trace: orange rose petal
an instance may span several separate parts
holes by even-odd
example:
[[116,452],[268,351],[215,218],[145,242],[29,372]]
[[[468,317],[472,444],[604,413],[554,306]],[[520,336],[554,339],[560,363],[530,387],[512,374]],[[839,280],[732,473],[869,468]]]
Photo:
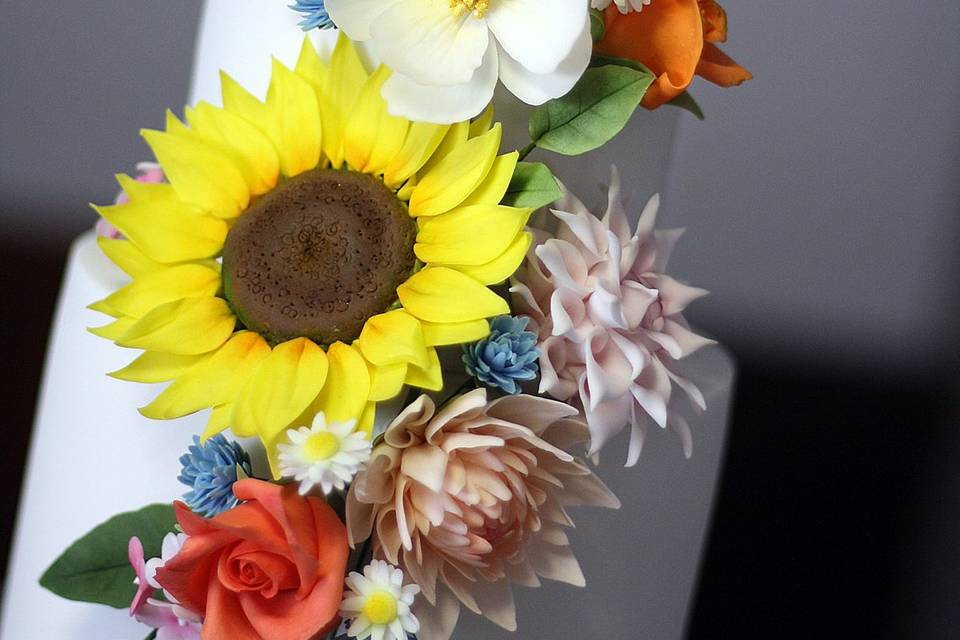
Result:
[[225,587],[215,578],[216,574],[214,571],[213,578],[209,580],[209,591],[207,613],[201,629],[201,640],[261,640],[261,636],[248,619],[237,595]]
[[725,42],[727,37],[727,16],[725,10],[717,3],[713,0],[699,0],[701,14],[702,18],[705,42]]
[[642,105],[651,109],[671,100],[682,93],[692,81],[703,46],[703,25],[697,0],[657,0],[640,11],[622,15],[612,3],[606,13],[606,31],[604,37],[596,46],[596,50],[601,54],[635,60],[643,64],[655,74],[656,78],[644,97]]
[[727,87],[739,85],[753,77],[749,71],[739,65],[732,59],[724,53],[715,45],[708,43],[704,46],[702,57],[697,67],[697,74],[707,80],[723,87]]

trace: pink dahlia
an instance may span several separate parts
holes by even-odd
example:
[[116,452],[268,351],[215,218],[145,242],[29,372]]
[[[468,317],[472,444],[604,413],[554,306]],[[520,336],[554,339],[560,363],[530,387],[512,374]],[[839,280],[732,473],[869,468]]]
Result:
[[699,411],[706,407],[701,390],[678,373],[678,361],[713,341],[691,332],[680,314],[690,302],[706,294],[706,290],[687,286],[665,274],[666,263],[683,230],[654,230],[660,197],[652,197],[642,212],[635,230],[631,232],[621,199],[619,174],[613,167],[607,211],[600,220],[569,192],[552,212],[560,220],[556,238],[544,233],[513,280],[516,313],[532,317],[531,330],[539,333],[541,379],[540,391],[583,410],[591,435],[590,454],[598,452],[610,438],[629,425],[632,431],[626,465],[633,466],[639,458],[647,428],[647,418],[680,434],[687,457],[692,452],[689,425],[670,405],[673,383],[682,388]]
[[419,640],[448,640],[463,606],[509,630],[517,629],[511,583],[539,587],[541,577],[581,586],[585,580],[563,530],[573,524],[564,507],[583,504],[619,508],[619,501],[585,464],[563,450],[588,440],[587,427],[568,404],[526,395],[507,396],[488,403],[486,391],[479,389],[458,397],[438,410],[425,394],[404,410],[389,427],[382,443],[375,448],[366,470],[356,477],[347,498],[347,521],[351,544],[373,536],[374,555],[400,567],[423,591],[413,610],[421,625]]

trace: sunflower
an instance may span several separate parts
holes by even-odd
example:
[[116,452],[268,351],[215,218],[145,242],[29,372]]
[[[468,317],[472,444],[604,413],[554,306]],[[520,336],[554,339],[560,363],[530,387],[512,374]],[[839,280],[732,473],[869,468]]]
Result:
[[168,112],[165,131],[143,131],[169,183],[143,184],[121,174],[117,179],[130,201],[94,209],[122,232],[123,239],[99,238],[102,251],[133,281],[90,307],[115,319],[91,332],[144,353],[112,377],[144,383],[173,382],[140,412],[152,419],[171,419],[212,408],[203,436],[207,438],[229,427],[240,437],[259,436],[270,452],[288,427],[306,423],[321,410],[331,421],[357,420],[357,430],[372,431],[376,403],[398,395],[404,384],[436,391],[444,386],[436,347],[474,341],[488,334],[487,318],[509,312],[507,302],[488,287],[507,279],[519,265],[532,240],[524,228],[532,210],[500,205],[517,164],[517,152],[497,156],[502,132],[489,110],[475,120],[445,125],[414,122],[389,114],[380,89],[391,73],[383,66],[368,74],[351,42],[342,35],[326,63],[306,39],[294,70],[274,60],[270,87],[263,103],[222,73],[222,108],[203,103],[185,110],[185,123]]

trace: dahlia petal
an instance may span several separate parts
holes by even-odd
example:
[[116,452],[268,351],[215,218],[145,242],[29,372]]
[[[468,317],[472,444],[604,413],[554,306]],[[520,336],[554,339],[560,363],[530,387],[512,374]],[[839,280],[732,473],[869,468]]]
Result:
[[542,261],[555,286],[567,288],[582,297],[587,295],[588,290],[585,286],[588,274],[588,267],[582,255],[573,244],[561,240],[551,239],[535,248],[536,256]]
[[199,264],[184,264],[150,272],[135,278],[131,284],[125,286],[108,296],[103,302],[121,315],[141,317],[157,306],[185,298],[207,298],[215,296],[221,286],[221,279],[219,271]]
[[613,334],[597,329],[587,340],[584,346],[587,382],[590,392],[590,408],[594,411],[601,402],[621,397],[627,393],[631,381],[633,367],[630,359],[626,357],[617,344],[609,337]]
[[640,326],[651,304],[658,300],[658,292],[654,289],[649,288],[640,283],[628,279],[622,285],[621,292],[622,296],[621,303],[621,308],[628,327],[633,328]]
[[668,425],[680,438],[685,458],[689,459],[692,457],[693,445],[692,433],[688,422],[681,416],[677,414],[671,414]]
[[498,66],[496,47],[488,47],[481,66],[467,83],[440,86],[421,84],[401,73],[395,73],[384,86],[383,95],[389,105],[390,112],[415,121],[433,122],[444,124],[467,120],[481,112],[492,100],[498,77]]
[[608,202],[606,211],[602,219],[603,225],[608,229],[613,232],[619,244],[625,245],[631,241],[632,237],[622,198],[620,173],[616,165],[611,165],[611,177],[608,192]]
[[662,395],[638,385],[630,385],[630,392],[644,412],[648,415],[662,428],[666,428],[668,412],[666,399]]
[[271,351],[265,340],[255,333],[244,331],[236,334],[208,358],[192,367],[151,402],[140,410],[141,415],[154,419],[170,419],[190,414],[205,408],[231,402],[235,399],[240,389],[255,368]]
[[519,152],[515,151],[503,155],[497,156],[486,177],[463,202],[460,206],[479,205],[491,205],[499,204],[506,193],[515,171],[519,156]]
[[377,69],[364,86],[356,107],[349,116],[344,134],[344,150],[345,158],[350,166],[359,171],[370,174],[382,173],[402,149],[410,123],[406,119],[387,114],[387,106],[380,94],[383,85],[391,73],[387,67],[382,66]]
[[425,321],[438,323],[455,322],[464,322],[509,313],[509,306],[505,300],[470,277],[452,269],[432,266],[423,269],[411,277],[396,290],[402,305],[410,314]]
[[203,214],[201,210],[186,203],[163,201],[131,202],[125,204],[93,208],[102,216],[122,232],[135,247],[151,260],[163,263],[170,263],[209,258],[217,255],[222,250],[228,227],[223,220]]
[[487,204],[460,207],[427,219],[421,224],[414,250],[419,259],[429,264],[450,264],[483,265],[497,258],[507,250],[521,232],[532,213],[532,209]]
[[594,216],[588,212],[571,213],[559,208],[551,209],[552,214],[562,223],[558,231],[558,238],[574,244],[578,243],[587,251],[592,263],[599,262],[607,248],[607,231],[603,224]]
[[505,397],[495,400],[488,405],[487,414],[504,421],[523,425],[539,436],[549,427],[563,418],[577,415],[578,411],[569,405],[534,396],[523,395]]
[[327,354],[329,368],[326,382],[316,401],[315,405],[324,412],[329,422],[342,422],[358,419],[365,408],[369,397],[370,387],[370,378],[366,362],[356,348],[337,341],[328,347]]
[[680,355],[675,357],[680,358],[688,356],[703,347],[716,344],[714,340],[698,335],[679,322],[670,318],[666,318],[664,322],[664,332],[672,338],[679,346],[679,351]]
[[653,234],[660,203],[660,196],[657,192],[649,199],[640,215],[634,235],[634,239],[640,241],[644,241]]
[[532,545],[529,551],[530,561],[535,571],[542,577],[574,586],[581,587],[586,586],[586,581],[579,564],[569,547],[558,547],[546,544]]
[[371,46],[379,60],[388,60],[396,71],[418,82],[433,85],[463,84],[469,81],[483,61],[484,54],[490,45],[488,29],[482,21],[473,19],[467,14],[456,16],[442,3],[413,0],[400,0],[387,8],[370,26]]
[[580,398],[591,435],[589,455],[597,453],[610,439],[624,428],[629,420],[630,414],[630,407],[633,400],[629,394],[595,403],[591,400],[590,390],[586,387],[586,372],[580,378],[579,384]]
[[564,477],[563,481],[564,491],[562,499],[564,506],[589,506],[618,509],[622,506],[620,501],[612,491],[594,474],[584,467],[584,473],[580,475],[569,475]]
[[422,168],[443,141],[450,126],[447,125],[419,122],[411,122],[403,145],[384,171],[384,181],[388,186],[395,187],[401,184]]
[[109,373],[110,376],[121,380],[145,383],[156,383],[168,381],[178,377],[204,358],[204,355],[180,355],[157,352],[146,351],[127,366],[119,370]]
[[507,280],[520,266],[531,245],[533,238],[531,233],[524,231],[518,235],[502,254],[490,261],[479,265],[465,265],[455,264],[449,266],[467,275],[479,282],[486,285],[498,284]]
[[232,429],[238,436],[247,437],[258,434],[264,442],[271,442],[316,399],[326,380],[329,365],[326,355],[321,348],[306,338],[297,338],[276,346],[247,381],[234,408],[232,419]]
[[420,622],[420,632],[417,636],[425,640],[450,640],[460,615],[460,603],[448,588],[439,588],[437,591],[436,604],[432,605],[423,598],[414,603],[413,612]]
[[116,342],[121,346],[181,355],[195,355],[209,352],[221,346],[232,334],[236,319],[225,300],[219,298],[187,298],[158,306],[132,325]]
[[536,72],[517,61],[499,43],[500,80],[509,91],[525,103],[531,105],[540,105],[552,99],[566,95],[574,86],[587,68],[593,48],[590,31],[587,27],[581,31],[568,55],[563,59],[555,69],[547,72]]
[[677,243],[685,231],[683,228],[674,229],[656,230],[654,233],[656,253],[654,261],[648,268],[654,271],[663,273],[667,267],[670,258]]
[[503,580],[492,582],[479,581],[472,586],[471,590],[484,617],[507,631],[517,631],[516,611],[513,594],[509,583]]
[[487,25],[499,43],[519,64],[533,72],[542,74],[552,72],[567,58],[585,30],[589,36],[589,23],[587,19],[585,3],[578,0],[500,0],[491,4],[486,16]]
[[421,367],[428,367],[430,363],[429,354],[424,341],[424,336],[418,319],[404,310],[400,309],[371,317],[365,323],[359,339],[361,352],[371,363],[380,366],[408,363]]
[[208,144],[193,138],[145,129],[142,134],[161,165],[167,178],[179,197],[186,202],[192,203],[220,218],[234,218],[249,204],[250,191],[240,171],[228,156]]
[[707,290],[686,285],[665,274],[658,274],[652,281],[653,285],[658,289],[663,306],[663,315],[669,316],[681,313],[692,302],[709,294]]
[[552,336],[563,336],[574,342],[581,342],[584,337],[577,331],[584,325],[587,318],[587,312],[580,295],[568,288],[557,288],[550,299],[550,316],[553,322]]
[[461,203],[480,186],[489,173],[496,159],[502,136],[501,128],[498,122],[489,132],[461,144],[444,158],[422,175],[410,198],[410,211],[412,216],[433,216],[449,211]]
[[645,416],[635,416],[631,424],[630,438],[629,443],[627,459],[625,465],[627,467],[632,467],[636,465],[639,460],[645,440],[647,429],[647,424]]

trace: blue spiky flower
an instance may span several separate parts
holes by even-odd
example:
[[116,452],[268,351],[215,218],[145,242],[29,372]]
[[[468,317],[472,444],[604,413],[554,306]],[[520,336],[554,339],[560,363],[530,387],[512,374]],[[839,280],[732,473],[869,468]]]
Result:
[[526,317],[499,316],[491,322],[489,336],[471,345],[464,345],[462,359],[467,373],[488,387],[499,388],[510,394],[516,394],[520,392],[519,382],[530,380],[537,376],[540,351],[537,345],[537,335],[525,329],[530,319]]
[[290,5],[290,8],[304,15],[304,19],[299,24],[303,31],[309,31],[316,28],[323,29],[329,29],[335,26],[325,7],[325,0],[296,0],[295,4]]
[[238,479],[238,467],[249,477],[252,473],[249,456],[238,443],[226,439],[221,433],[212,437],[202,444],[197,436],[193,436],[194,443],[180,459],[182,469],[177,480],[191,488],[184,496],[184,501],[194,512],[205,517],[211,517],[235,507],[238,502],[233,493],[232,486]]

